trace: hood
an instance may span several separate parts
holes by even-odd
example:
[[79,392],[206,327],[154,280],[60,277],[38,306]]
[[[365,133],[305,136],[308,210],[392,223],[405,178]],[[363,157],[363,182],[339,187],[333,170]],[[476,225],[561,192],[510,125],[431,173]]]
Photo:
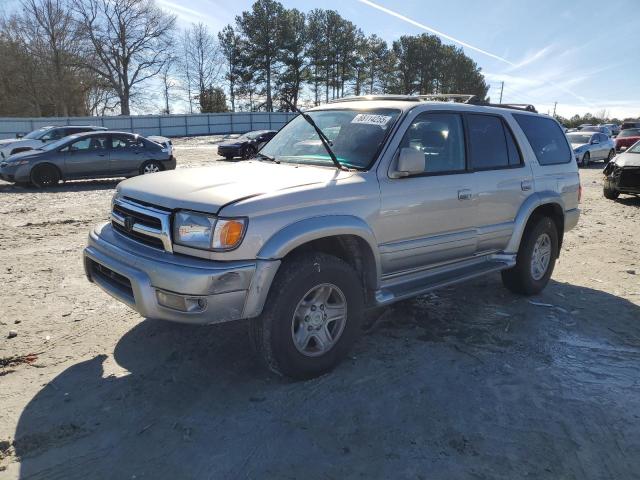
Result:
[[24,159],[30,157],[36,157],[43,153],[43,151],[39,150],[31,149],[33,150],[28,150],[21,152],[12,154],[5,159],[5,161],[9,162],[20,159]]
[[248,140],[230,139],[232,140],[227,140],[218,144],[220,146],[230,146],[241,145],[248,142],[246,141]]
[[199,168],[188,168],[140,176],[121,182],[116,189],[121,195],[152,204],[171,209],[188,209],[210,213],[218,213],[223,206],[240,200],[301,186],[325,183],[352,176],[352,172],[340,171],[334,168],[288,164],[279,164],[257,161],[246,161],[237,163],[217,162],[210,166]]
[[571,143],[571,146],[574,150],[582,147],[590,145],[587,143]]
[[619,154],[614,157],[613,161],[617,166],[622,167],[640,167],[640,153],[632,153],[628,152],[626,153]]
[[12,138],[14,139],[4,139],[0,140],[0,147],[8,145],[20,141],[20,139]]

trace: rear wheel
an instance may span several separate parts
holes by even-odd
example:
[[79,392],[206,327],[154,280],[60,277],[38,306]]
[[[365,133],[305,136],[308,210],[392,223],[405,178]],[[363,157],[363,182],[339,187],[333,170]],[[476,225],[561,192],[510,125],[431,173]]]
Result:
[[43,188],[55,185],[59,182],[60,178],[60,173],[58,169],[52,165],[46,164],[37,166],[33,169],[30,176],[31,182],[33,185],[39,188]]
[[140,171],[141,174],[147,174],[156,173],[162,170],[162,166],[160,162],[156,161],[150,161],[144,163],[141,168]]
[[582,166],[586,167],[587,166],[590,164],[590,153],[588,152],[586,152],[583,157],[582,162]]
[[332,369],[346,356],[359,334],[364,308],[364,298],[362,284],[356,272],[347,263],[333,256],[320,253],[311,253],[304,255],[298,255],[284,262],[271,288],[262,315],[251,322],[250,332],[255,348],[268,367],[276,373],[298,379],[315,377]]
[[531,219],[525,230],[518,252],[515,267],[502,272],[503,283],[511,292],[527,295],[532,295],[540,292],[546,286],[553,271],[558,253],[558,233],[555,223],[551,218],[544,216],[537,216]]

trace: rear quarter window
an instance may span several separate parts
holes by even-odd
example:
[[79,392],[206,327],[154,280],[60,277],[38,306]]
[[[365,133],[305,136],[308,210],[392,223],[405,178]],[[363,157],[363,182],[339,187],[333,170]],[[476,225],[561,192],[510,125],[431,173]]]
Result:
[[523,131],[529,142],[533,150],[540,165],[554,165],[568,163],[572,161],[572,154],[565,135],[559,125],[553,119],[540,116],[518,114],[514,114],[513,116]]

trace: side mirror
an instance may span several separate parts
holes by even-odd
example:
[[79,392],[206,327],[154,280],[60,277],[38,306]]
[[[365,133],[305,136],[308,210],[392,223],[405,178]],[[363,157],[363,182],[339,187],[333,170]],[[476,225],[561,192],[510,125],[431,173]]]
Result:
[[425,158],[423,153],[416,149],[412,148],[403,148],[399,151],[396,168],[392,175],[393,178],[397,178],[406,177],[411,175],[423,173],[425,169]]
[[23,138],[24,136],[24,134],[22,133],[18,133],[17,135],[16,133],[16,138],[19,139]]
[[599,140],[595,139],[590,142],[593,145],[595,145],[600,143]]

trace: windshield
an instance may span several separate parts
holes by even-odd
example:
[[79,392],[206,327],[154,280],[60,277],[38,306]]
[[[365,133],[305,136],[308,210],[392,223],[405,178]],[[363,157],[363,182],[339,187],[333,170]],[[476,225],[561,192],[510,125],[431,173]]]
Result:
[[77,138],[77,136],[73,135],[71,136],[65,137],[61,139],[42,146],[38,150],[49,151],[54,150],[60,147],[68,142]]
[[602,127],[591,126],[587,126],[580,129],[583,131],[599,132],[601,128]]
[[617,136],[620,138],[629,137],[640,136],[640,129],[628,129],[620,132],[621,133]]
[[35,130],[24,136],[23,138],[28,139],[40,139],[46,132],[50,130],[49,128],[40,128],[42,129]]
[[640,154],[640,141],[638,142],[637,142],[631,147],[627,150],[627,153],[633,153]]
[[[382,108],[373,110],[324,110],[307,112],[332,144],[331,148],[340,164],[348,168],[367,169],[374,160],[388,133],[400,114],[399,110]],[[324,147],[316,131],[302,116],[298,116],[284,127],[260,152],[280,162],[317,164],[329,166],[333,164],[330,156]]]
[[238,141],[244,141],[251,140],[256,138],[263,133],[265,132],[261,131],[256,131],[254,132],[249,132],[244,134],[237,138]]
[[591,138],[591,134],[568,134],[567,136],[571,144],[582,144],[589,143]]

